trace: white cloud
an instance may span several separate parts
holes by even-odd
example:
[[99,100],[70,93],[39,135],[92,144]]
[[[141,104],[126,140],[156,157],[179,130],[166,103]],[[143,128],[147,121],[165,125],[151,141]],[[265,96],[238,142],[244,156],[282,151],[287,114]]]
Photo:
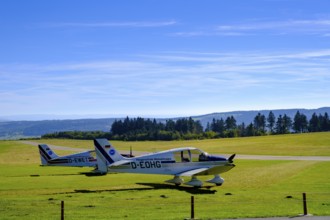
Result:
[[[330,94],[329,86],[330,82],[330,69],[329,60],[330,50],[320,50],[316,51],[305,51],[293,53],[269,53],[261,52],[239,53],[199,53],[177,52],[153,54],[138,56],[133,60],[108,60],[77,63],[67,63],[31,65],[16,64],[12,65],[0,66],[0,100],[3,105],[3,111],[27,111],[41,113],[56,113],[67,110],[67,114],[86,112],[93,114],[112,113],[123,113],[135,108],[152,113],[157,109],[197,108],[198,105],[227,105],[234,102],[249,103],[248,101],[255,104],[267,96],[267,99],[279,100],[282,95],[286,100],[297,101],[297,96],[306,96],[305,102],[309,102],[308,97],[324,99],[324,94]],[[216,100],[223,100],[218,104]]]
[[330,19],[312,19],[310,20],[296,20],[274,21],[267,21],[239,23],[223,24],[217,26],[213,28],[203,28],[203,31],[184,31],[173,33],[172,32],[172,36],[192,37],[197,36],[246,36],[261,35],[265,34],[270,35],[288,35],[292,34],[307,35],[318,35],[328,37],[330,30]]
[[251,32],[255,34],[261,33],[265,32],[271,34],[311,34],[322,35],[330,30],[330,20],[289,20],[285,21],[278,21],[260,22],[250,23],[231,25],[222,25],[218,26],[216,30],[225,33],[229,31],[233,31],[245,33],[249,33]]

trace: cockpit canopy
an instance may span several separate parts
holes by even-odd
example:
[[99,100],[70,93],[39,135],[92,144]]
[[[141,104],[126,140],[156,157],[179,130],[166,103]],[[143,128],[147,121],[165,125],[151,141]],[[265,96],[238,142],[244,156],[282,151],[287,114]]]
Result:
[[206,152],[202,152],[199,156],[199,161],[208,161],[209,154]]
[[183,150],[175,152],[174,156],[177,163],[178,162],[195,162],[214,161],[224,161],[228,160],[224,157],[210,155],[206,152],[204,152],[198,149],[183,149]]

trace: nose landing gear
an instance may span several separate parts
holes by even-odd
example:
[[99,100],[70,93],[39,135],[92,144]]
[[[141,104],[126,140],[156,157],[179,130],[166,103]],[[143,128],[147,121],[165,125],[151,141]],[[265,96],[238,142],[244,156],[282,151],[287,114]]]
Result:
[[207,182],[216,184],[216,186],[221,186],[223,184],[224,180],[224,179],[220,177],[221,176],[217,174],[217,175],[214,176],[214,178],[206,181]]

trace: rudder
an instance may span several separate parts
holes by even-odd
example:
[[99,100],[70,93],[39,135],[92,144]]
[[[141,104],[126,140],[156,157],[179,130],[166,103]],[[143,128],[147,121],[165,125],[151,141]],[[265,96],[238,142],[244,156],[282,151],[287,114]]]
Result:
[[108,140],[103,138],[104,139],[94,139],[94,143],[97,157],[98,169],[99,171],[103,172],[107,172],[108,170],[108,166],[117,161],[123,160],[124,158],[109,142]]
[[51,150],[49,146],[45,144],[40,144],[38,145],[41,162],[41,165],[48,165],[48,161],[54,159],[58,157],[58,156],[55,152]]

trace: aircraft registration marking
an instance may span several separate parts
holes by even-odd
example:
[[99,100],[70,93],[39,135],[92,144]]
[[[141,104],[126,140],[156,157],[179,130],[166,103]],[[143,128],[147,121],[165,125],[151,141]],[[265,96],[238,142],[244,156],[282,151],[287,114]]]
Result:
[[147,161],[143,160],[144,161],[138,161],[129,163],[131,164],[131,168],[133,169],[137,169],[139,168],[143,169],[156,168],[160,168],[162,167],[161,162],[162,161],[154,161],[156,160],[151,161]]
[[80,163],[89,162],[89,158],[87,157],[83,157],[79,158],[69,158],[68,161],[70,163]]

